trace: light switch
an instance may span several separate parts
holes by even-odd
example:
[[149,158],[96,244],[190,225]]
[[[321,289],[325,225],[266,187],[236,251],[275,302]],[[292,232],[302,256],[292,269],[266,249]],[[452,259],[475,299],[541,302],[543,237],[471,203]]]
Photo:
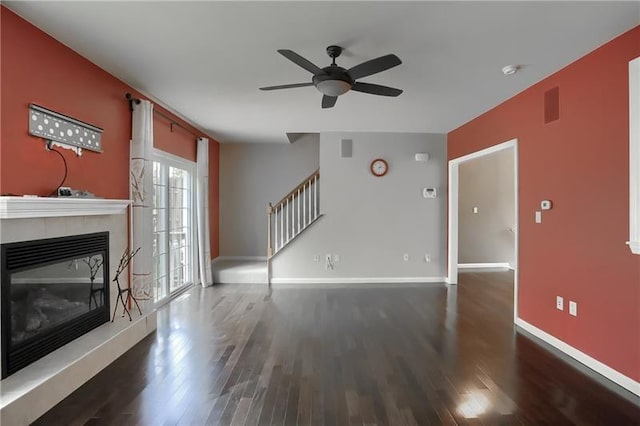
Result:
[[477,206],[474,206],[473,208],[473,212],[474,214],[478,214],[479,210]]
[[570,301],[569,304],[569,311],[570,315],[575,316],[577,316],[577,303],[574,301]]
[[540,211],[536,211],[535,214],[535,223],[542,223],[542,212]]

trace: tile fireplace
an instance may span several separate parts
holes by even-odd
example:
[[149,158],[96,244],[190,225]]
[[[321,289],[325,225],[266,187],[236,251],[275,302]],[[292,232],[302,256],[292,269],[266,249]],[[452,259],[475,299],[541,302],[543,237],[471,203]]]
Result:
[[[4,341],[0,338],[0,354],[8,345],[8,351],[17,350],[16,357],[21,357],[28,346],[36,352],[51,344],[58,345],[58,336],[53,342],[31,345],[34,334],[51,335],[63,329],[94,327],[85,333],[32,362],[20,361],[0,383],[0,424],[15,425],[30,424],[40,416],[156,329],[156,313],[152,300],[141,301],[142,315],[132,313],[133,321],[117,316],[114,322],[110,322],[108,315],[117,295],[117,287],[113,281],[120,258],[128,248],[129,221],[126,213],[130,200],[29,197],[0,197],[0,244],[4,247],[26,247],[13,259],[2,265],[0,291],[8,279],[16,289],[10,289],[8,298],[3,293],[0,305],[0,330],[5,329]],[[74,324],[81,320],[87,320],[88,325],[76,326],[63,325],[71,319]],[[43,261],[43,251],[54,256]],[[47,246],[51,241],[62,246]],[[13,325],[5,326],[6,321],[13,321]],[[4,315],[11,310],[14,317]]]

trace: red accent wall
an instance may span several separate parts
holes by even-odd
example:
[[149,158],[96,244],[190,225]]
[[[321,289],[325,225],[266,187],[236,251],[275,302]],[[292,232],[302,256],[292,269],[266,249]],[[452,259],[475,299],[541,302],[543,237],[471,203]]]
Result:
[[[171,121],[163,117],[158,114],[154,114],[154,147],[161,150],[186,159],[195,162],[197,153],[197,146],[196,137],[193,133],[203,136],[200,132],[190,126],[185,125],[186,129],[176,125],[171,126]],[[167,114],[165,110],[154,104],[154,110],[159,110],[163,113]]]
[[[28,135],[28,104],[34,103],[103,128],[103,154],[84,150],[82,157],[77,157],[72,151],[60,149],[68,164],[68,175],[65,185],[90,191],[100,197],[126,200],[129,196],[129,147],[131,135],[131,114],[123,94],[130,92],[140,98],[146,98],[130,87],[4,7],[0,5],[0,123],[0,194],[26,194],[47,195],[56,188],[63,176],[64,168],[59,156],[44,149],[44,140]],[[195,137],[182,129],[176,128],[171,133],[167,121],[159,117],[154,122],[155,146],[172,153],[195,161]],[[212,258],[218,256],[218,155],[218,143],[210,138],[211,161],[212,189],[210,202]],[[202,137],[208,137],[173,115],[169,115]]]
[[[636,381],[640,381],[640,256],[632,255],[625,243],[629,237],[629,150],[628,61],[640,55],[640,27],[636,27],[484,114],[448,134],[448,158],[453,159],[516,138],[519,142],[519,317]],[[558,86],[560,99],[560,119],[544,124],[544,92]],[[543,224],[534,224],[534,213],[543,199],[553,200],[553,210],[543,213]],[[573,317],[567,313],[569,299],[578,302],[578,317]],[[554,309],[557,294],[565,298],[565,312]]]

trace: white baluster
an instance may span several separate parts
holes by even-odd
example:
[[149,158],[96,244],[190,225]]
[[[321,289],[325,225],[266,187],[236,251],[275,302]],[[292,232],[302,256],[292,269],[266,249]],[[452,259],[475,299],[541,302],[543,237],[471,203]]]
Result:
[[317,217],[319,212],[318,212],[317,193],[317,174],[314,178],[314,221]]
[[303,183],[302,192],[303,212],[302,216],[303,218],[303,228],[306,227],[306,198],[305,200],[306,192],[306,183],[307,182]]
[[309,222],[311,222],[311,181],[310,181],[306,183],[310,184],[309,185],[307,189],[307,226],[309,226]]
[[290,225],[291,229],[291,238],[292,240],[295,236],[295,211],[294,194],[292,194],[291,197],[290,212],[291,210],[291,221]]
[[284,245],[284,213],[282,210],[283,206],[282,202],[280,205],[281,213],[280,218],[281,216],[281,227],[280,231],[281,231],[280,237],[281,247],[285,246]]
[[300,233],[300,189],[298,189],[297,194],[297,232]]
[[286,228],[285,234],[287,235],[287,239],[285,240],[285,244],[289,242],[289,199],[287,198],[284,202],[284,208],[287,213],[287,217],[284,222],[285,222],[284,225]]
[[278,210],[277,205],[274,210],[275,210],[275,218],[274,223],[275,227],[274,232],[274,253],[277,253],[278,249]]

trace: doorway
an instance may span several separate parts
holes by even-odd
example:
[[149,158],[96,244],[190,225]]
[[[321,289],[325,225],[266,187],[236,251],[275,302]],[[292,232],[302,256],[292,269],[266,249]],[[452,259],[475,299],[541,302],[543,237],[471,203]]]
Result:
[[513,189],[515,202],[513,208],[513,226],[507,231],[513,234],[514,246],[513,266],[514,272],[514,300],[513,304],[514,310],[514,322],[518,315],[517,311],[518,279],[518,158],[518,144],[517,138],[504,143],[454,159],[449,161],[449,197],[448,220],[448,284],[458,284],[459,251],[460,245],[460,166],[467,162],[505,151],[510,150],[513,156],[513,176],[514,182]]
[[165,302],[193,284],[195,273],[195,249],[194,245],[195,237],[194,231],[195,215],[194,201],[195,175],[195,163],[165,153],[155,152],[153,160],[153,185],[154,189],[153,206],[153,264],[154,300],[157,305]]

